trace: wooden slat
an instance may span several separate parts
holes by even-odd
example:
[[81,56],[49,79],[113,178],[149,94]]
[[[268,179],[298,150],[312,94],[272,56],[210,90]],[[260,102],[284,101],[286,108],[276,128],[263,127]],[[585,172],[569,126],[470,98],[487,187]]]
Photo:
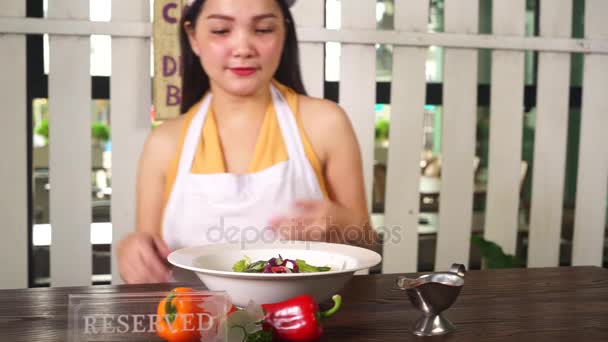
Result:
[[[566,155],[569,106],[570,54],[541,52],[539,56],[535,142],[534,162],[532,184],[532,197],[527,266],[532,267],[543,267],[558,266],[559,261]],[[572,0],[559,0],[542,7],[540,21],[540,36],[553,37],[569,37],[571,33],[571,26],[562,24],[572,19]]]
[[[375,45],[361,45],[343,44],[342,47],[339,100],[341,105],[350,116],[361,150],[363,162],[366,196],[368,205],[371,209],[371,199],[373,179],[375,116],[376,56]],[[371,29],[376,27],[375,11],[376,5],[375,0],[349,0],[348,6],[342,6],[342,28],[364,28]]]
[[[495,35],[479,35],[448,33],[434,33],[404,32],[364,29],[329,30],[321,28],[308,28],[300,26],[298,30],[298,36],[300,43],[322,43],[327,41],[358,44],[385,44],[415,46],[438,46],[464,48],[501,49],[505,50],[526,51],[572,52],[608,54],[608,41],[599,39],[573,39],[530,37],[518,37]],[[150,37],[152,30],[150,23],[131,22],[127,23],[90,22],[83,20],[52,20],[33,18],[0,18],[0,32],[10,33],[72,35],[88,36],[92,34],[128,37]]]
[[116,24],[108,22],[92,22],[86,19],[78,20],[72,19],[40,18],[3,18],[0,14],[0,32],[28,34],[46,34],[76,36],[105,35],[128,37],[150,37],[152,32],[152,27],[150,22],[141,23],[139,22],[132,22]]
[[[425,66],[428,48],[415,47],[393,47],[393,79],[391,89],[391,117],[390,144],[388,155],[387,180],[385,206],[385,239],[383,247],[383,273],[417,272],[418,237],[417,230],[407,228],[418,227],[419,205],[419,181],[420,175],[419,162],[423,139],[423,126],[426,83]],[[429,5],[427,1],[396,0],[395,5],[395,30],[426,32]],[[400,229],[397,237],[395,229]]]
[[[487,196],[486,217],[484,227],[484,237],[500,245],[506,253],[512,254],[516,251],[520,181],[520,170],[523,116],[524,72],[524,52],[503,51],[495,50],[492,54],[491,89],[491,101],[488,184]],[[493,34],[520,36],[525,35],[525,0],[495,0],[493,4],[492,22],[493,26]]]
[[[574,236],[572,261],[572,265],[602,265],[602,259],[605,237],[606,211],[606,190],[608,186],[608,136],[606,132],[608,128],[608,100],[605,93],[608,88],[608,56],[592,55],[586,55],[584,65],[584,78],[580,142]],[[605,17],[608,12],[608,3],[604,0],[587,0],[586,4],[585,37],[608,40],[608,22]]]
[[[2,220],[1,224],[4,237],[0,242],[0,260],[3,260],[2,273],[0,280],[0,289],[27,287],[28,281],[27,202],[27,183],[29,178],[27,173],[26,80],[26,41],[24,36],[16,35],[0,35],[0,70],[3,80],[0,84],[0,102],[3,108],[0,123],[0,155],[2,159],[0,170],[0,186],[5,194],[0,197],[0,216]],[[25,2],[17,0],[9,0],[0,5],[0,12],[2,16],[24,17],[26,15]]]
[[527,37],[517,37],[497,35],[457,33],[429,33],[407,32],[362,29],[322,30],[301,28],[299,32],[300,42],[319,42],[328,41],[344,43],[361,44],[373,43],[414,46],[436,46],[477,49],[496,49],[522,51],[529,51],[574,52],[608,54],[608,41],[599,39],[574,39]]
[[[50,256],[51,264],[51,286],[86,285],[91,283],[92,266],[90,238],[91,210],[91,115],[90,46],[90,37],[54,36],[50,35],[49,97],[49,115],[50,157],[49,176],[51,188],[50,195],[50,221],[52,228],[52,240]],[[49,18],[87,19],[89,15],[89,2],[77,0],[55,0],[49,2]]]
[[[477,50],[447,48],[444,54],[444,105],[442,151],[442,180],[441,184],[439,228],[436,253],[435,269],[444,270],[456,262],[468,265],[471,232],[473,185],[473,169],[475,145],[476,121],[477,64],[478,54]],[[478,28],[478,0],[447,0],[445,4],[445,32],[476,33]]]
[[[117,244],[123,237],[135,229],[135,207],[136,199],[135,188],[137,168],[137,163],[146,137],[150,130],[151,125],[149,113],[151,106],[150,52],[150,38],[130,38],[112,37],[112,48],[111,105],[112,167],[112,193],[111,212],[113,232],[112,237],[113,242],[112,265],[112,282],[116,284],[121,282],[115,253]],[[114,1],[112,5],[112,22],[143,21],[149,21],[150,5],[149,0],[132,0],[130,1]]]
[[[322,98],[324,93],[324,43],[320,42],[314,42],[310,43],[299,43],[300,55],[300,62],[304,84],[310,96]],[[298,27],[316,28],[320,29],[324,27],[324,22],[323,22],[325,10],[325,0],[308,0],[297,2],[292,9],[295,21]]]
[[5,0],[0,5],[0,17],[11,17],[22,18],[26,16],[26,12],[25,5],[22,1],[16,0]]

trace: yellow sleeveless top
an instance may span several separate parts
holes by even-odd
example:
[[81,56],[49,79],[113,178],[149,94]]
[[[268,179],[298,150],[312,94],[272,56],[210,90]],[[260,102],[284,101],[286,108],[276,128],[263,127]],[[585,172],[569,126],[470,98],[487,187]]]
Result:
[[[258,172],[288,159],[288,155],[277,119],[275,110],[271,100],[266,112],[258,136],[252,160],[248,168],[248,173]],[[226,173],[226,169],[214,113],[210,107],[202,129],[202,137],[199,141],[192,167],[191,172],[201,174]],[[299,112],[299,95],[291,89],[277,82],[273,82],[286,100],[295,117],[305,153],[315,173],[325,198],[328,198],[326,186],[319,160],[312,147],[303,128]],[[191,107],[185,114],[184,124],[181,131],[178,148],[167,172],[164,193],[164,204],[166,204],[173,188],[178,169],[179,161],[187,131],[202,102],[202,98],[198,103]]]

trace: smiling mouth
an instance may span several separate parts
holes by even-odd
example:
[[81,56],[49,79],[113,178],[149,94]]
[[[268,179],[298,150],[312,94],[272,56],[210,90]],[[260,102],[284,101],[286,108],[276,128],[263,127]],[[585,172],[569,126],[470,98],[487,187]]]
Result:
[[236,68],[230,68],[231,71],[238,76],[248,76],[254,74],[257,70],[256,68],[246,67],[238,67]]

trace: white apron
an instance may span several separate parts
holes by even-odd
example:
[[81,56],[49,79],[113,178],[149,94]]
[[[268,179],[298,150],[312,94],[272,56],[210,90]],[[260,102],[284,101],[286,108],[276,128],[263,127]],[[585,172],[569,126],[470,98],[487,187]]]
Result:
[[163,237],[171,251],[185,247],[210,244],[241,241],[246,243],[263,241],[270,242],[279,238],[269,226],[270,219],[276,215],[286,214],[295,200],[308,199],[322,199],[323,195],[315,173],[305,154],[295,117],[281,93],[271,84],[271,95],[281,132],[288,154],[288,160],[258,172],[238,175],[229,173],[213,174],[193,174],[191,170],[197,147],[211,100],[211,94],[206,97],[192,121],[186,134],[175,182],[163,214]]

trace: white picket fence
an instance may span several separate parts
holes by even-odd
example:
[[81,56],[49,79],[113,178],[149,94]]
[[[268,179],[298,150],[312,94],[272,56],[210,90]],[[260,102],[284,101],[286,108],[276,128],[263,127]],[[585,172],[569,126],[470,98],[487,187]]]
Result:
[[[417,227],[419,214],[419,165],[425,97],[425,62],[428,45],[445,46],[442,174],[436,268],[444,269],[453,262],[468,264],[472,214],[473,174],[468,166],[473,164],[475,147],[477,72],[477,48],[492,48],[491,139],[485,236],[503,246],[507,252],[514,252],[516,244],[523,107],[524,50],[540,51],[539,61],[537,115],[528,266],[558,266],[566,145],[570,52],[585,53],[581,132],[572,265],[602,265],[606,196],[608,185],[608,44],[608,0],[586,0],[585,39],[570,39],[572,0],[544,1],[540,19],[541,37],[524,37],[525,0],[493,0],[493,35],[477,35],[479,0],[445,0],[445,33],[427,33],[428,1],[395,0],[395,31],[376,31],[375,0],[343,0],[341,30],[324,29],[324,0],[304,0],[294,7],[301,45],[302,64],[306,87],[313,96],[323,96],[325,42],[342,42],[340,102],[351,117],[363,154],[366,190],[371,201],[374,156],[375,43],[394,45],[391,128],[384,226]],[[27,219],[26,116],[26,34],[50,34],[49,110],[51,121],[50,167],[52,244],[51,249],[51,286],[91,284],[90,117],[81,115],[90,110],[90,34],[112,35],[112,61],[111,92],[113,155],[111,215],[115,242],[134,228],[136,162],[149,127],[150,92],[149,63],[150,45],[149,0],[112,1],[112,22],[89,22],[88,0],[49,0],[48,19],[25,18],[25,0],[3,0],[0,5],[0,102],[2,110],[0,125],[0,188],[5,192],[0,201],[0,215],[3,237],[0,241],[0,288],[27,287]],[[388,240],[384,246],[383,273],[416,271],[419,238],[415,229],[404,229],[399,240]],[[119,280],[113,256],[113,280]]]

